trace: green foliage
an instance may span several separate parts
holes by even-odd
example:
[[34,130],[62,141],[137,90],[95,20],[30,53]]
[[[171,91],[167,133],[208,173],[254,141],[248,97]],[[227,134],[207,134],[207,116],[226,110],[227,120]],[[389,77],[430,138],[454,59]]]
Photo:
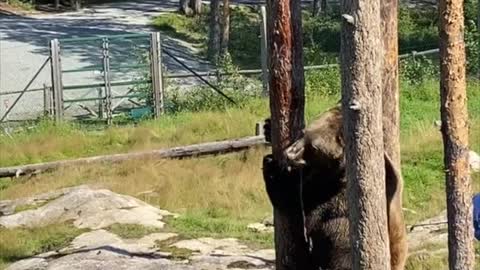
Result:
[[165,108],[168,113],[190,112],[207,111],[222,111],[233,106],[241,107],[256,99],[258,99],[261,93],[261,86],[259,80],[253,80],[238,74],[238,69],[232,62],[230,55],[228,54],[218,61],[219,68],[219,72],[225,72],[230,74],[222,77],[213,85],[219,90],[234,101],[237,105],[234,105],[227,99],[209,86],[205,85],[197,86],[190,90],[186,90],[176,87],[169,89],[165,96]]
[[229,51],[231,55],[231,60],[232,64],[245,68],[257,68],[261,65],[259,56],[260,54],[260,21],[258,13],[249,7],[236,6],[231,8]]
[[340,70],[339,66],[333,66],[321,70],[309,71],[306,75],[306,94],[307,98],[314,96],[333,96],[339,98],[341,91],[341,87]]
[[233,237],[246,242],[256,247],[265,248],[271,248],[273,244],[273,235],[266,233],[257,233],[250,231],[247,227],[249,220],[239,220],[230,216],[228,212],[224,211],[220,208],[212,208],[208,209],[195,211],[190,211],[181,215],[179,218],[172,219],[168,222],[169,226],[177,232],[188,238],[209,237],[218,238]]
[[112,225],[105,229],[107,230],[118,236],[122,238],[129,239],[137,239],[150,234],[160,232],[161,230],[157,228],[153,227],[148,227],[137,224],[118,224],[118,223]]
[[176,38],[181,39],[194,44],[198,44],[206,41],[208,30],[208,16],[202,14],[201,16],[187,17],[178,13],[163,13],[153,19],[152,25],[159,30],[167,34],[172,37]]
[[438,61],[434,62],[432,58],[422,55],[417,56],[410,56],[400,62],[400,75],[402,79],[409,83],[413,85],[418,85],[428,80],[432,79],[439,74]]
[[474,21],[468,20],[466,22],[465,41],[467,57],[467,72],[470,74],[480,74],[480,29],[478,29]]
[[327,16],[318,16],[312,17],[309,12],[303,12],[303,24],[304,56],[306,65],[321,64],[336,63],[340,45],[340,25],[339,14],[331,14]]
[[37,228],[27,229],[22,228],[18,229],[10,229],[0,228],[0,262],[6,263],[49,251],[60,249],[67,246],[75,237],[85,231],[75,228],[73,225],[59,224]]
[[18,8],[26,11],[30,11],[34,10],[35,7],[34,6],[30,0],[8,0],[8,4],[13,7],[16,8]]

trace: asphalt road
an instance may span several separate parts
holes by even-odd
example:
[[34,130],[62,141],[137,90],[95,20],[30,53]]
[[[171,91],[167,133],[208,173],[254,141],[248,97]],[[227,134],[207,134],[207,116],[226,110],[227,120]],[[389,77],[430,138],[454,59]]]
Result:
[[[48,43],[55,38],[62,39],[76,37],[83,37],[137,33],[147,33],[153,30],[148,25],[152,17],[161,12],[170,12],[176,10],[178,5],[176,0],[141,0],[133,2],[112,2],[91,6],[79,12],[72,12],[57,14],[42,14],[26,16],[0,15],[0,92],[21,91],[49,55]],[[64,70],[102,64],[101,51],[101,41],[94,42],[83,42],[62,47],[62,66]],[[138,53],[146,53],[147,38],[134,40],[116,41],[111,43],[111,62],[113,66],[139,63]],[[163,44],[168,47],[170,52],[179,58],[190,67],[200,71],[208,69],[208,63],[196,56],[196,51],[187,43],[161,35]],[[43,92],[26,93],[7,119],[17,119],[34,118],[43,108]],[[102,77],[99,71],[90,71],[79,73],[66,73],[63,79],[64,85],[92,83],[96,81],[101,82]],[[41,72],[30,88],[40,88],[44,84],[51,85],[50,68],[48,64],[45,69]],[[120,70],[113,73],[113,80],[126,80],[143,75],[129,70]],[[2,116],[18,95],[2,95],[0,99],[0,116]],[[164,57],[164,62],[168,71],[185,71],[169,57]],[[94,88],[90,94],[84,91],[78,91],[65,94],[65,99],[96,95]],[[113,89],[119,93],[126,91],[124,88]]]

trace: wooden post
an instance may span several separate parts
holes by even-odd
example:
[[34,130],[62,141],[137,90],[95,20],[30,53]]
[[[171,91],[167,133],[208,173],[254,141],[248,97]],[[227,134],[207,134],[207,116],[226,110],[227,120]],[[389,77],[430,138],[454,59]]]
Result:
[[473,270],[475,261],[473,227],[472,195],[469,162],[469,126],[467,104],[466,73],[466,58],[464,38],[464,12],[463,8],[464,0],[440,0],[439,3],[440,63],[441,125],[444,148],[444,157],[448,227],[449,270]]
[[163,84],[162,63],[161,44],[160,33],[156,32],[151,34],[150,54],[151,64],[151,73],[152,87],[153,101],[154,117],[157,118],[162,114],[164,109],[163,102]]
[[106,112],[107,124],[111,126],[113,118],[112,103],[111,79],[110,68],[110,63],[109,58],[110,60],[109,51],[109,43],[108,38],[104,38],[102,46],[103,50],[103,66],[104,78],[105,100],[105,106]]
[[262,95],[264,96],[268,96],[269,90],[269,76],[268,65],[267,44],[268,44],[267,37],[267,20],[266,7],[262,5],[260,9],[261,13],[260,34],[262,35],[260,36],[261,42],[261,55],[260,55],[262,71],[262,82],[263,88]]
[[351,0],[343,1],[342,10],[341,52],[342,82],[342,112],[344,119],[344,129],[346,172],[350,230],[350,238],[352,257],[352,269],[381,269],[386,270],[390,269],[390,260],[385,177],[385,166],[378,166],[385,163],[382,124],[382,68],[384,55],[382,38],[381,15],[381,0]]
[[63,93],[62,72],[60,54],[60,48],[58,39],[53,39],[50,43],[51,65],[51,76],[53,92],[53,101],[54,113],[55,121],[59,121],[63,119],[64,110],[63,99]]
[[98,89],[97,87],[98,101],[98,117],[99,119],[103,119],[104,117],[104,109],[105,105],[104,102],[105,100],[103,94],[103,90],[100,86]]
[[258,136],[264,136],[264,132],[263,125],[264,127],[264,122],[257,122],[255,126],[255,135]]
[[52,112],[51,106],[52,108],[52,103],[51,88],[49,87],[45,84],[43,84],[43,91],[44,109],[44,116],[49,117],[51,116],[51,110]]

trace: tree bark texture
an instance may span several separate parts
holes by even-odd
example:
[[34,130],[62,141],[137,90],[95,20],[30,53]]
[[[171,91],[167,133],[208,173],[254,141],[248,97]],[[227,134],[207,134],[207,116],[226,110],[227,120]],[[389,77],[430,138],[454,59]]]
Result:
[[327,5],[327,0],[314,0],[312,3],[312,16],[317,16],[321,13],[326,13]]
[[202,12],[202,0],[190,0],[190,5],[193,10],[193,14],[196,15],[200,15]]
[[221,22],[222,20],[221,31],[221,42],[220,51],[221,55],[225,55],[228,51],[230,32],[230,1],[228,0],[223,0],[223,8],[222,17]]
[[289,0],[268,0],[267,4],[268,28],[268,40],[270,80],[270,103],[272,126],[272,150],[275,158],[284,161],[283,151],[297,139],[302,135],[302,130],[304,127],[304,108],[305,104],[304,87],[303,48],[301,14],[301,7],[299,1]]
[[468,151],[468,120],[466,86],[466,60],[464,38],[464,25],[463,0],[439,0],[440,22],[439,28],[440,38],[440,65],[441,77],[440,81],[441,103],[442,134],[444,145],[444,159],[446,174],[447,213],[448,221],[449,269],[454,270],[465,270],[474,269],[473,235],[472,218],[472,206],[471,185],[469,172]]
[[212,0],[210,3],[210,17],[209,36],[208,51],[207,53],[210,60],[216,62],[220,51],[221,39],[221,32],[220,11],[220,7],[221,9],[220,2],[222,0]]
[[[381,8],[384,56],[383,71],[383,89],[382,100],[383,122],[383,131],[384,151],[390,158],[394,167],[400,172],[401,170],[400,145],[400,118],[399,95],[398,64],[398,0],[383,0]],[[395,186],[388,186],[394,190],[386,193],[395,193],[388,205],[388,219],[391,261],[392,269],[404,269],[405,260],[407,256],[407,240],[402,206],[403,186],[403,179],[400,179]]]
[[189,4],[190,0],[180,0],[179,3],[180,4],[179,8],[180,12],[188,16],[192,15],[193,11],[192,10],[189,6]]
[[385,167],[378,164],[384,164],[384,155],[382,121],[382,77],[383,49],[381,18],[381,0],[344,0],[342,8],[341,60],[342,68],[342,108],[344,120],[347,189],[349,206],[350,234],[353,269],[390,269],[390,258],[387,219],[387,205],[385,193]]
[[[307,260],[308,256],[308,248],[304,236],[304,224],[301,203],[301,173],[295,170],[291,171],[287,170],[287,165],[284,150],[294,142],[301,137],[304,126],[304,106],[305,102],[304,91],[303,50],[301,11],[300,1],[290,0],[267,0],[268,60],[270,73],[269,82],[272,137],[272,149],[274,162],[279,168],[280,175],[270,177],[265,175],[268,194],[279,194],[278,199],[271,198],[274,210],[276,265],[276,270],[295,269],[309,269]],[[273,203],[273,201],[290,201],[287,207],[282,207]]]

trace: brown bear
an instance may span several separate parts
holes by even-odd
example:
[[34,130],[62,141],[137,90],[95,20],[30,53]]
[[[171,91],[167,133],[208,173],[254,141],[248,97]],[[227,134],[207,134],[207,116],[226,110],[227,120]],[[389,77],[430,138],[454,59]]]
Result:
[[[303,137],[298,140],[285,150],[285,154],[292,167],[302,171],[301,187],[296,186],[297,179],[287,179],[289,174],[269,155],[264,158],[263,167],[266,189],[273,206],[287,213],[291,213],[291,209],[300,209],[294,205],[300,203],[303,210],[305,231],[309,248],[309,264],[312,269],[321,269],[344,270],[352,268],[351,251],[349,232],[348,210],[345,171],[343,129],[341,107],[336,107],[324,113],[305,129]],[[406,229],[404,223],[401,198],[403,182],[399,171],[385,153],[386,190],[391,260],[391,266],[392,270],[404,269],[407,253]],[[267,142],[270,141],[270,124],[268,119],[264,128]]]

